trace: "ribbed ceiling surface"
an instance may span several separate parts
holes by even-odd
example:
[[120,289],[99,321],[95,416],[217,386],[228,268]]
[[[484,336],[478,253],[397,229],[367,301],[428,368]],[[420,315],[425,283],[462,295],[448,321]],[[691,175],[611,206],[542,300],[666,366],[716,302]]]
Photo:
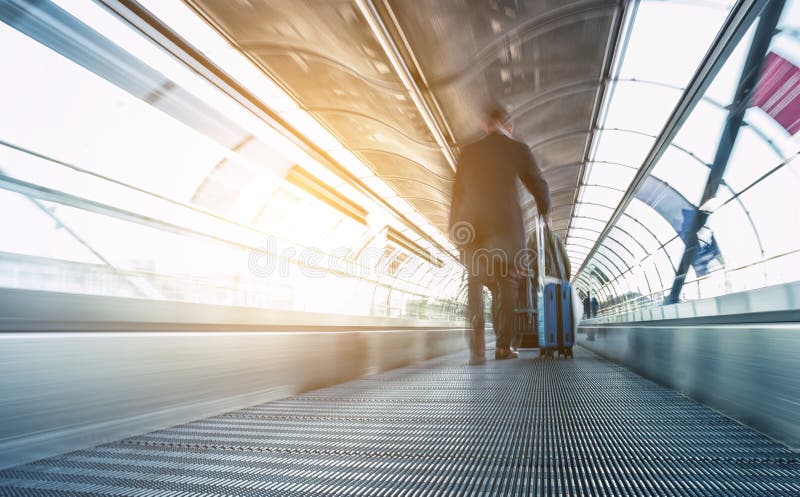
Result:
[[397,73],[396,69],[358,5],[352,0],[192,0],[195,8],[278,82],[403,197],[439,228],[446,230],[453,170],[429,126],[436,126],[457,154],[458,146],[481,136],[480,112],[493,100],[505,106],[515,119],[515,136],[529,144],[551,187],[554,225],[565,236],[589,140],[610,40],[622,13],[617,0],[377,0],[370,2],[393,42],[435,118],[427,123]]

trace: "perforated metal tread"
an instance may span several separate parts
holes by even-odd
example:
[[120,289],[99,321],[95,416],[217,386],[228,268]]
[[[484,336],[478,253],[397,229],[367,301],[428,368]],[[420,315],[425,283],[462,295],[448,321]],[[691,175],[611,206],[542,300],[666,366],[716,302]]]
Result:
[[584,351],[577,351],[575,359],[540,360],[529,353],[515,361],[493,362],[470,368],[462,356],[441,359],[86,450],[79,451],[0,472],[0,495],[96,495],[171,496],[451,495],[724,496],[800,496],[800,459],[795,453],[705,407]]

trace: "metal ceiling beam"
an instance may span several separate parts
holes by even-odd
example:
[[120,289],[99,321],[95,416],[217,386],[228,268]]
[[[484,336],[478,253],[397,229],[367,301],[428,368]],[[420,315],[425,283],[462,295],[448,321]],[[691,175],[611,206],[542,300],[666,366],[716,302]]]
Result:
[[424,77],[414,55],[390,6],[386,0],[382,0],[380,10],[372,0],[354,0],[357,6],[366,20],[373,34],[385,53],[398,77],[408,93],[451,168],[455,172],[457,155],[452,144],[454,140],[438,104],[432,93],[427,87]]
[[639,187],[649,175],[669,146],[687,118],[700,100],[739,42],[766,5],[769,0],[739,0],[732,9],[677,104],[634,178],[620,203],[615,210],[592,250],[587,256],[576,274],[584,270],[591,258],[634,197]]

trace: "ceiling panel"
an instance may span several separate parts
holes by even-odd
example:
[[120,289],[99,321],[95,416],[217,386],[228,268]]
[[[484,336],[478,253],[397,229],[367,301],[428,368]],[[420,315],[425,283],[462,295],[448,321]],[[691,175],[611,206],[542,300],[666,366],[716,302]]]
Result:
[[[610,0],[368,0],[387,27],[427,102],[436,110],[435,121],[453,149],[481,136],[481,115],[491,101],[504,106],[514,118],[515,136],[530,146],[553,191],[553,221],[563,235],[570,215],[592,123],[610,31],[620,13],[619,2]],[[251,0],[235,2],[216,0],[192,0],[194,7],[302,104],[313,115],[432,223],[445,231],[453,172],[426,122],[356,2],[348,0]]]

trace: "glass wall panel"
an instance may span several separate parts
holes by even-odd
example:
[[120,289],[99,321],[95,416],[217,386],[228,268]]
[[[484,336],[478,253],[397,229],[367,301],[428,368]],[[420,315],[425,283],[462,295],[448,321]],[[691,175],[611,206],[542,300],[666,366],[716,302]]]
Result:
[[568,249],[570,247],[589,250],[593,247],[593,243],[579,239],[572,238],[574,239],[567,245]]
[[656,81],[681,87],[692,77],[698,65],[725,19],[731,6],[731,2],[665,2],[654,0],[640,1],[634,22],[633,29],[620,73],[622,78],[635,78],[650,81]]
[[740,196],[741,201],[747,208],[749,217],[756,226],[760,243],[764,248],[764,257],[771,257],[780,255],[800,248],[800,202],[797,197],[800,192],[800,173],[799,161],[794,161],[794,167],[784,167],[758,183]]
[[596,135],[597,145],[592,160],[598,162],[607,162],[631,165],[638,168],[649,151],[654,141],[652,137],[625,130],[604,129]]
[[597,253],[601,255],[605,260],[607,264],[606,265],[610,267],[615,278],[627,270],[628,266],[623,259],[614,252],[605,246],[599,247]]
[[578,216],[599,219],[608,219],[613,212],[614,207],[586,203],[584,202],[577,205],[575,210]]
[[692,154],[705,163],[709,164],[713,161],[723,125],[727,115],[727,111],[704,100],[701,100],[689,118],[685,121],[673,142],[671,148],[679,148]]
[[582,239],[593,240],[597,238],[598,234],[596,231],[584,228],[576,228],[572,231],[574,231],[575,236],[582,238]]
[[[646,81],[623,80],[618,81],[615,87],[614,97],[610,105],[604,124],[604,128],[617,129],[635,130],[652,135],[657,135],[663,127],[663,123],[674,107],[680,97],[680,90],[656,83],[650,84]],[[641,112],[640,109],[647,109],[647,112]]]
[[743,127],[740,131],[725,173],[725,180],[734,192],[738,192],[756,181],[763,175],[782,163],[786,157],[770,143],[768,136],[757,134],[751,127]]
[[594,162],[589,164],[585,182],[589,185],[599,185],[612,186],[618,189],[624,190],[628,187],[636,172],[635,168],[624,165],[604,162]]
[[618,256],[625,262],[626,267],[629,267],[636,262],[635,257],[630,249],[614,239],[610,236],[606,238],[603,246],[614,252]]
[[634,238],[628,231],[620,228],[618,223],[610,232],[609,237],[624,245],[634,256],[635,261],[642,260],[648,253],[646,249],[639,240]]
[[569,255],[577,255],[584,256],[588,254],[589,250],[581,247],[569,246],[566,249]]
[[[588,169],[581,190],[590,189],[592,185],[615,186],[623,190],[627,189],[635,171],[641,166],[683,91],[693,75],[731,8],[732,2],[663,2],[655,0],[645,0],[637,2],[629,40],[617,57],[621,62],[613,71],[612,80],[604,97],[604,106],[600,115],[598,132],[593,136],[589,159],[595,163]],[[699,119],[693,126],[700,127],[702,132],[699,136],[686,135],[686,146],[695,146],[694,139],[704,140],[708,133],[702,126],[707,120]],[[579,206],[595,196],[578,195]],[[611,166],[607,163],[616,163],[630,166],[630,170]],[[611,212],[592,216],[608,221]],[[710,114],[719,117],[719,112],[714,113],[714,104],[709,102]]]
[[[655,209],[637,199],[633,199],[625,211],[636,220],[641,225],[646,227],[660,243],[664,243],[676,236],[677,231],[673,225],[662,215]],[[661,204],[656,207],[661,207]]]
[[651,253],[659,248],[660,242],[649,229],[635,220],[635,217],[624,216],[620,218],[617,224],[620,228],[628,233],[630,237],[635,239],[635,244],[642,246],[647,253]]
[[[606,247],[620,255],[620,243],[634,253],[635,267],[611,285],[627,283],[630,289],[644,294],[645,288],[656,294],[646,299],[627,298],[634,305],[660,305],[675,285],[681,288],[677,299],[687,300],[705,298],[800,280],[800,270],[795,270],[800,250],[800,230],[796,229],[800,213],[800,203],[796,200],[800,185],[800,170],[796,159],[800,151],[800,41],[796,34],[800,25],[800,1],[788,1],[776,28],[756,29],[765,21],[759,18],[729,57],[701,100],[690,112],[674,139],[625,205],[624,213],[610,232],[618,242],[600,240],[597,252]],[[772,37],[767,52],[759,54],[758,66],[744,66],[758,36]],[[737,89],[751,87],[740,82],[755,75],[755,83],[751,92],[734,101]],[[587,272],[589,287],[606,284]],[[610,307],[607,312],[621,312],[631,305]],[[727,125],[727,136],[734,137],[733,143],[720,139]],[[722,181],[713,182],[712,169],[722,175]],[[685,282],[676,277],[676,271],[685,272]],[[730,118],[741,112],[741,125]],[[714,196],[702,198],[707,190],[716,192]],[[638,249],[629,239],[644,246]],[[591,257],[585,266],[592,267]]]
[[676,236],[676,237],[665,245],[664,249],[670,261],[673,268],[677,268],[680,262],[685,246],[685,245],[682,239]]
[[591,218],[581,217],[573,217],[572,223],[572,227],[576,229],[588,229],[593,231],[600,232],[604,228],[606,223],[601,220]]
[[715,211],[713,215],[708,219],[707,226],[713,233],[721,248],[725,263],[728,267],[736,267],[744,265],[751,261],[760,259],[762,254],[760,241],[756,233],[751,227],[749,215],[738,202],[731,202]]
[[[674,196],[684,197],[686,203],[696,206],[702,195],[709,168],[708,166],[700,162],[696,158],[670,146],[651,174],[655,177],[664,181],[665,185],[675,190]],[[671,202],[672,198],[666,197],[666,201]]]
[[623,192],[615,189],[597,186],[585,186],[582,190],[581,196],[581,201],[586,202],[610,206],[616,206],[622,198]]

